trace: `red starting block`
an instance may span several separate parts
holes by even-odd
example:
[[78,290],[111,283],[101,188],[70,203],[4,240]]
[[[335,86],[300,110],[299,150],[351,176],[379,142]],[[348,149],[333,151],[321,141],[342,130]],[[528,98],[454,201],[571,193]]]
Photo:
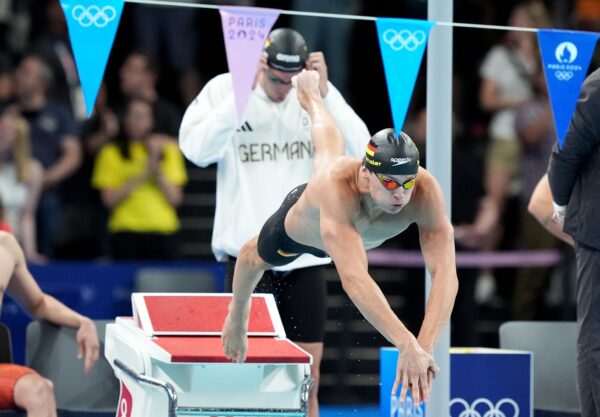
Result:
[[269,294],[253,294],[248,330],[248,349],[246,361],[242,364],[233,363],[224,355],[220,335],[232,294],[183,294],[137,293],[132,295],[133,317],[117,317],[115,323],[106,327],[105,355],[122,385],[117,417],[174,417],[178,415],[215,416],[305,416],[307,412],[312,357],[286,337],[273,296]]

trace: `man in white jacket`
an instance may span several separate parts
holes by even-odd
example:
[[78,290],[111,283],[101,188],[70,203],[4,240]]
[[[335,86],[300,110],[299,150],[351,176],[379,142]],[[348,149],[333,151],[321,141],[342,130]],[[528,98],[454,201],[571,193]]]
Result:
[[[307,183],[312,173],[314,149],[311,139],[311,126],[309,116],[301,107],[291,84],[292,77],[304,69],[314,69],[320,73],[319,90],[327,108],[341,129],[347,155],[360,156],[370,137],[367,127],[328,80],[325,59],[321,52],[309,53],[303,37],[293,29],[281,28],[270,32],[257,75],[256,84],[249,98],[242,122],[237,123],[231,74],[222,74],[209,81],[185,113],[180,131],[180,147],[186,157],[195,164],[204,167],[212,163],[218,163],[217,175],[216,210],[212,241],[213,252],[219,261],[228,261],[227,288],[231,289],[235,259],[244,243],[256,235],[290,190],[299,184]],[[306,254],[291,263],[266,273],[256,291],[275,293],[287,336],[313,355],[312,374],[314,381],[309,403],[310,417],[318,416],[317,394],[326,315],[326,285],[322,266],[331,262],[330,258],[320,258]]]

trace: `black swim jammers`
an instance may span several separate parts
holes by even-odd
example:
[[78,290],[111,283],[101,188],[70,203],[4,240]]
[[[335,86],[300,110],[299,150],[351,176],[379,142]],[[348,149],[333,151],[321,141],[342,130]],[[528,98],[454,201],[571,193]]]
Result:
[[267,263],[274,266],[282,266],[290,263],[305,253],[311,254],[318,257],[328,257],[327,253],[322,250],[309,246],[301,244],[293,240],[287,235],[284,225],[285,218],[289,210],[298,200],[306,188],[307,184],[303,184],[295,188],[287,195],[279,209],[265,222],[260,232],[258,240],[258,252],[261,258]]

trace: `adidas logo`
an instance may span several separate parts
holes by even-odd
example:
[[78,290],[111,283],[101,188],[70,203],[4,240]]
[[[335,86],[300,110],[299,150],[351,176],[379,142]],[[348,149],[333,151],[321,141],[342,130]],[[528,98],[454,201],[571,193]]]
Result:
[[238,132],[252,132],[253,130],[251,126],[248,121],[246,121],[235,131]]

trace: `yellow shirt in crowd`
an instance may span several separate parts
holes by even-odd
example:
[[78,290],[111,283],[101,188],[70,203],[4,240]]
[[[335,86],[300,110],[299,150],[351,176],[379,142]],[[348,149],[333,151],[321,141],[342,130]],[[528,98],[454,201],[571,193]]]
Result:
[[[179,229],[180,225],[176,210],[168,201],[157,185],[153,180],[147,180],[134,190],[113,209],[109,217],[108,228],[111,233],[119,232],[164,233],[168,234],[173,233]],[[148,155],[144,145],[139,142],[130,142],[130,159],[123,158],[117,145],[111,143],[104,146],[101,150],[96,159],[92,177],[92,185],[98,189],[117,189],[133,178],[139,176],[146,170]],[[166,179],[175,185],[182,186],[187,182],[187,177],[184,160],[176,142],[166,142],[163,149],[163,157],[160,163],[160,167]]]

